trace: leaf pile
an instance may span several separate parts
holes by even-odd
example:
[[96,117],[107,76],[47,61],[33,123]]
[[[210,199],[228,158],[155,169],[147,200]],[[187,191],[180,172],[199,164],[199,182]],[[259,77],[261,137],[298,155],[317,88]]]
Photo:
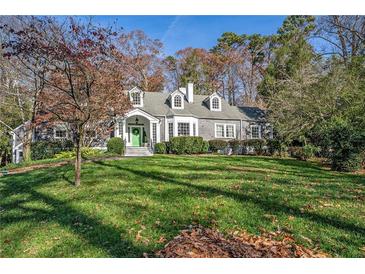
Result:
[[252,235],[245,232],[236,232],[226,237],[218,231],[211,229],[198,226],[190,229],[181,231],[181,233],[171,241],[165,245],[164,249],[157,252],[156,255],[160,257],[171,258],[249,258],[318,258],[329,257],[324,253],[308,249],[304,247],[295,244],[293,237],[283,232],[274,232],[264,233],[260,236]]

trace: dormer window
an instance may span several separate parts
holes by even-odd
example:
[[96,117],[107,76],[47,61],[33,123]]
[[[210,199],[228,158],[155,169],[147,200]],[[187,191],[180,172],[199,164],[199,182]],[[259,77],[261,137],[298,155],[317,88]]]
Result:
[[221,99],[216,95],[215,95],[210,98],[210,110],[213,111],[221,111]]
[[219,99],[215,97],[215,98],[212,99],[212,109],[217,110],[219,110],[220,106],[219,101]]
[[185,99],[185,95],[180,89],[176,90],[170,94],[169,99],[170,107],[173,109],[184,109]]
[[136,107],[143,107],[143,92],[137,88],[136,87],[129,91],[130,100],[133,106]]
[[140,105],[141,103],[141,97],[139,93],[135,92],[133,93],[132,94],[132,104],[135,105]]
[[173,100],[174,106],[176,108],[181,108],[182,106],[182,99],[180,95],[176,95],[174,98],[174,102]]

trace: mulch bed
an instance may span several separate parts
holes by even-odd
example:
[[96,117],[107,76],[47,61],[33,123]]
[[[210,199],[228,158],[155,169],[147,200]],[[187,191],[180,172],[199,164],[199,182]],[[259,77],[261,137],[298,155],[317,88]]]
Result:
[[264,233],[260,236],[252,235],[245,232],[236,232],[226,237],[218,231],[211,229],[198,226],[190,229],[184,230],[170,242],[166,244],[164,248],[156,253],[157,257],[170,258],[320,258],[329,257],[328,254],[315,250],[311,250],[302,246],[296,245],[293,237],[286,233],[282,232],[276,232]]

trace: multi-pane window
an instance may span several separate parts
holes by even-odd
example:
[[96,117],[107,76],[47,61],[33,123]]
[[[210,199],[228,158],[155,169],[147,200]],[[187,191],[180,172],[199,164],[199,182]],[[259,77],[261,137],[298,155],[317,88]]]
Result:
[[120,120],[118,124],[119,130],[119,134],[122,139],[123,139],[123,132],[124,134],[123,129],[123,122],[121,121]]
[[212,99],[212,109],[217,110],[219,110],[220,109],[219,98],[215,97]]
[[65,138],[67,137],[67,133],[66,130],[62,129],[56,129],[55,132],[55,138]]
[[252,125],[251,128],[251,139],[259,139],[261,134],[260,133],[260,126],[256,125]]
[[216,137],[219,138],[224,138],[224,125],[222,124],[217,124],[216,127]]
[[194,122],[193,127],[193,136],[196,136],[196,125]]
[[180,95],[176,95],[174,98],[174,107],[177,108],[178,108],[182,107],[182,99]]
[[157,143],[157,127],[156,123],[153,123],[152,126],[152,137],[153,143]]
[[135,105],[141,105],[141,96],[139,92],[135,92],[131,93],[132,100],[132,104]]
[[226,125],[226,138],[234,138],[234,126],[232,125]]
[[169,139],[170,141],[173,136],[173,123],[168,123],[168,129]]
[[218,138],[235,138],[235,125],[233,124],[216,124],[215,127],[215,137]]
[[189,136],[190,134],[190,124],[188,123],[178,123],[178,136]]

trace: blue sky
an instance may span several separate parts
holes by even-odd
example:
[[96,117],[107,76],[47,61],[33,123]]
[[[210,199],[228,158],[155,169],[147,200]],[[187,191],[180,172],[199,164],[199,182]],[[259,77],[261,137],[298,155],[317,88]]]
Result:
[[189,47],[207,48],[208,49],[215,45],[217,40],[223,32],[234,32],[240,34],[251,34],[255,33],[266,34],[271,34],[275,33],[282,23],[286,16],[95,16],[93,18],[95,22],[105,25],[110,25],[114,23],[128,31],[139,29],[143,30],[147,35],[153,38],[160,39],[164,45],[164,51],[166,55],[174,54],[177,50]]

